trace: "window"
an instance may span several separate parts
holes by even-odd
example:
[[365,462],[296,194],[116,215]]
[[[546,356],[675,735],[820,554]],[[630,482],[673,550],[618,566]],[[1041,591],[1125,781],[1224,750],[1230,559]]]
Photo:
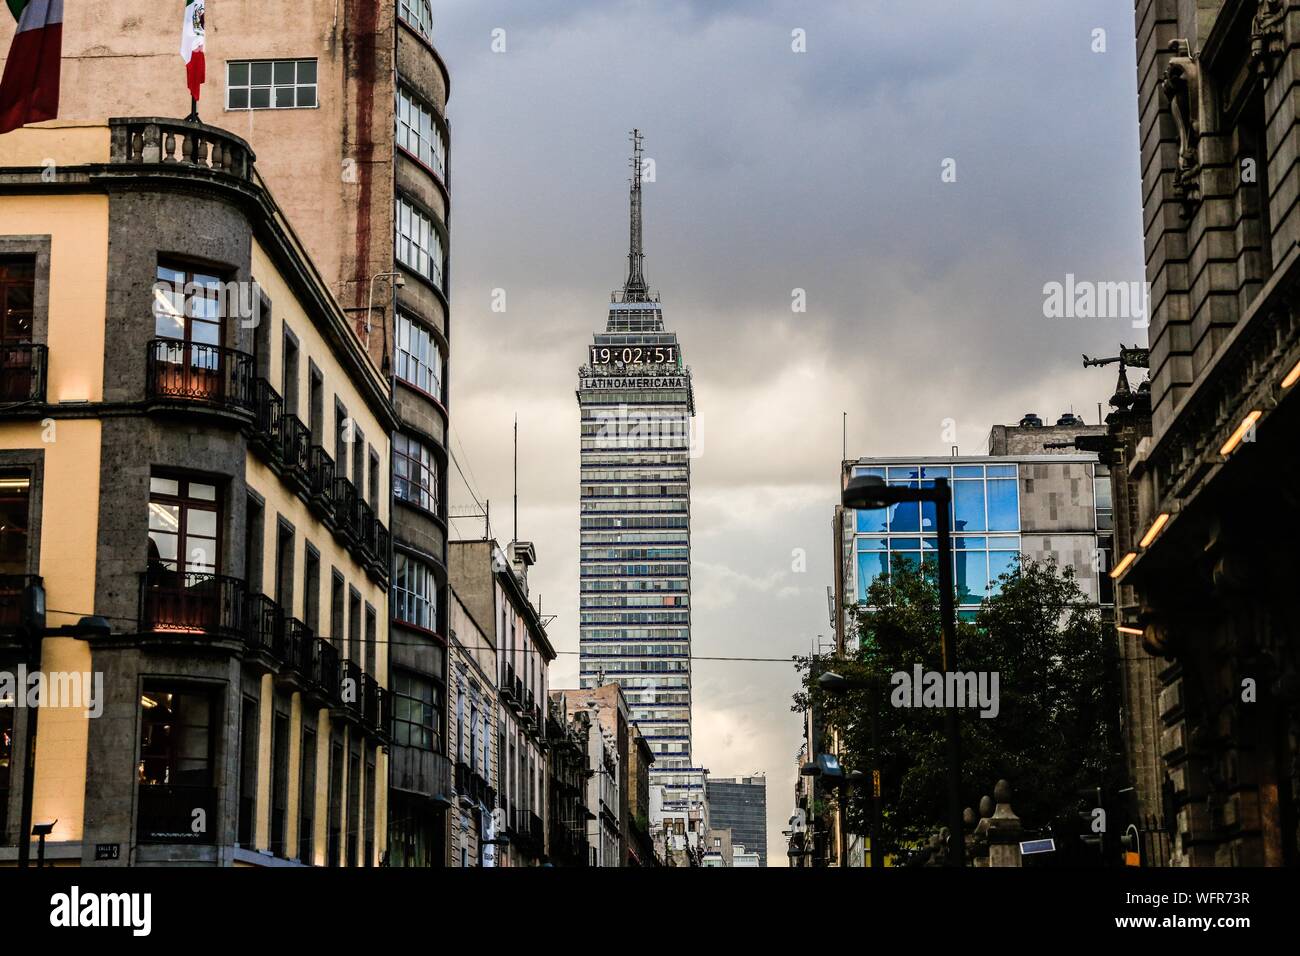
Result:
[[0,845],[7,845],[8,796],[11,785],[14,733],[14,717],[16,706],[0,706]]
[[[216,813],[217,805],[213,771],[213,697],[204,690],[184,686],[146,684],[141,700],[140,756],[137,771],[139,787],[138,839],[142,842],[177,843],[210,843],[221,829]],[[195,833],[193,826],[195,808],[206,811],[207,827],[201,832]]]
[[152,303],[156,341],[151,357],[150,368],[151,388],[160,393],[199,399],[219,399],[225,394],[221,347],[224,339],[223,284],[218,276],[161,263],[157,268]]
[[265,517],[262,501],[250,494],[246,499],[245,570],[245,578],[251,593],[261,593],[263,588],[263,550]]
[[270,851],[275,856],[284,858],[287,854],[287,832],[289,771],[289,718],[287,714],[276,711],[273,716],[272,747],[272,777],[270,823]]
[[437,629],[437,586],[431,568],[422,562],[405,554],[399,553],[395,556],[394,576],[392,586],[393,615],[399,621],[432,631]]
[[394,457],[393,468],[394,493],[397,498],[431,512],[437,513],[438,503],[437,465],[430,449],[417,440],[401,434],[395,434],[393,438]]
[[150,481],[149,518],[149,553],[148,562],[150,569],[216,574],[220,568],[219,513],[218,490],[214,484],[187,478],[154,476]]
[[334,411],[335,425],[335,475],[339,477],[346,477],[348,466],[348,449],[351,433],[351,426],[346,409],[336,398]]
[[30,475],[14,473],[5,475],[0,473],[0,575],[22,575],[28,573],[29,565]]
[[277,523],[277,536],[274,599],[287,614],[292,614],[295,535],[292,527],[282,520]]
[[355,446],[352,453],[352,481],[356,489],[358,498],[365,498],[365,437],[361,429],[353,421],[353,440]]
[[286,325],[283,330],[282,365],[282,389],[284,413],[298,415],[300,369],[298,340]]
[[443,273],[443,259],[441,239],[431,219],[407,201],[399,197],[396,201],[396,256],[399,262],[441,288]]
[[363,663],[359,658],[364,652],[361,644],[362,632],[361,610],[362,604],[360,594],[354,588],[349,588],[348,601],[348,642],[345,657],[359,664]]
[[0,260],[0,340],[6,344],[30,342],[33,330],[35,293],[35,261],[33,257]]
[[365,606],[365,641],[364,668],[367,673],[373,675],[377,672],[377,617],[375,609],[367,602]]
[[227,110],[310,108],[317,107],[317,61],[313,59],[287,60],[231,61],[227,63]]
[[399,86],[397,92],[396,138],[398,146],[412,155],[440,176],[445,176],[446,147],[442,132],[430,111],[404,88]]
[[337,572],[333,572],[331,579],[330,637],[336,648],[341,648],[344,640],[344,578]]
[[237,839],[240,846],[251,849],[253,843],[255,808],[257,785],[259,750],[259,726],[257,701],[245,696],[242,701],[240,736],[240,759],[238,829]]
[[299,835],[298,860],[308,865],[314,864],[314,812],[316,800],[316,732],[304,722],[301,750],[300,767],[301,780],[300,785]]
[[412,673],[401,671],[394,671],[394,739],[396,744],[432,751],[440,750],[441,702],[439,691],[435,683]]
[[380,484],[379,471],[379,457],[371,446],[368,457],[368,501],[372,509],[378,517],[379,507],[379,488]]
[[428,329],[403,314],[397,316],[396,373],[398,377],[441,401],[442,395],[441,383],[443,364],[441,348]]
[[432,23],[432,12],[429,0],[399,0],[399,17],[423,37],[427,39],[431,39]]
[[330,746],[330,774],[327,861],[329,866],[336,867],[341,864],[342,844],[343,757],[342,738],[338,731],[332,731]]
[[38,370],[32,367],[34,351],[31,347],[34,323],[35,285],[35,261],[32,256],[20,259],[0,259],[0,401],[22,401],[33,397],[33,388]]
[[308,543],[305,548],[303,609],[304,623],[315,633],[319,631],[320,602],[320,562],[318,550]]

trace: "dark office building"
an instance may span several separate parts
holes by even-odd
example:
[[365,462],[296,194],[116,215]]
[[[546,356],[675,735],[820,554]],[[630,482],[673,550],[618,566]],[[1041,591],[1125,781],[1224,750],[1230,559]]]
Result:
[[743,845],[747,851],[758,853],[760,866],[767,867],[766,808],[766,778],[762,776],[707,779],[707,790],[709,825],[711,829],[731,829],[733,845]]

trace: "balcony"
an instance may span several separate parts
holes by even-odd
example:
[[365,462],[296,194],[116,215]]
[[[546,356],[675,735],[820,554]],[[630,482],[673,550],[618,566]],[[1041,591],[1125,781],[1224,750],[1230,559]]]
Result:
[[364,672],[360,665],[350,659],[342,662],[342,676],[341,697],[344,708],[356,715],[360,715],[363,704],[362,698],[364,693],[363,680],[365,676]]
[[378,727],[380,720],[380,698],[378,682],[369,674],[363,672],[361,678],[361,711],[363,723],[372,728]]
[[363,554],[373,560],[377,555],[377,520],[374,510],[366,501],[360,500],[358,504],[358,522],[357,533],[358,545]]
[[0,403],[21,402],[44,402],[46,397],[47,346],[39,344],[26,343],[0,345]]
[[391,534],[382,522],[376,521],[376,551],[373,564],[373,569],[378,577],[382,580],[387,580],[390,574],[390,569],[392,561]]
[[310,429],[295,415],[286,412],[282,417],[280,427],[280,460],[283,470],[281,475],[303,491],[310,491],[310,461],[311,439]]
[[141,633],[175,636],[204,636],[244,641],[246,632],[245,586],[242,580],[227,576],[154,568],[140,575],[139,626]]
[[499,694],[500,700],[513,708],[516,700],[514,696],[514,673],[512,665],[506,664],[504,679]]
[[154,117],[110,118],[111,139],[110,160],[112,164],[164,167],[178,173],[198,173],[215,179],[225,176],[237,181],[248,182],[253,179],[254,154],[244,140],[220,128],[177,119]]
[[277,658],[283,645],[284,617],[283,611],[275,601],[262,593],[248,595],[247,600],[248,623],[247,642],[250,650],[260,650]]
[[466,764],[462,762],[455,763],[455,788],[458,795],[465,798],[472,798],[472,784],[470,767]]
[[281,428],[283,416],[283,400],[277,391],[264,379],[257,379],[254,395],[254,421],[250,436],[250,445],[273,462],[279,462],[281,449]]
[[[212,844],[219,830],[217,814],[217,789],[210,786],[149,785],[141,783],[139,787],[139,807],[137,841],[143,843],[167,843]],[[200,833],[193,832],[194,810],[204,810],[207,824]]]
[[290,668],[303,678],[309,678],[312,670],[312,659],[315,637],[314,633],[305,623],[286,615],[282,632],[282,640],[276,656]]
[[320,445],[310,445],[308,457],[308,467],[309,489],[313,505],[321,512],[327,515],[332,515],[334,508],[333,496],[335,476],[335,464],[333,459]]
[[253,412],[255,404],[255,395],[252,355],[232,349],[169,339],[155,339],[148,342],[146,358],[146,397],[154,401],[192,403],[238,411]]
[[316,636],[311,645],[312,657],[310,679],[317,686],[324,697],[331,702],[338,702],[340,697],[341,666],[338,651],[329,641]]
[[360,529],[359,500],[356,488],[347,477],[336,476],[334,480],[334,509],[337,529],[345,538],[354,541],[358,538]]

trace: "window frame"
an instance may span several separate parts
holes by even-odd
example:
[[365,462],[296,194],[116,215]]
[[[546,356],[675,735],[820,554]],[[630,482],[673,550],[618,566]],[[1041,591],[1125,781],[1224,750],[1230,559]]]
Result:
[[[225,97],[224,106],[226,111],[248,112],[265,110],[320,109],[319,85],[320,71],[319,59],[315,57],[286,58],[268,58],[227,60],[225,64]],[[262,64],[271,64],[271,76],[269,83],[253,83],[253,66]],[[291,83],[277,83],[275,77],[278,67],[284,64],[293,64],[293,78]],[[282,89],[293,89],[293,105],[277,105],[277,91]],[[305,63],[312,63],[315,77],[309,82],[299,82],[299,69]],[[267,90],[267,106],[253,106],[253,90]],[[234,69],[241,66],[247,68],[247,81],[242,83],[235,83],[232,76]],[[299,91],[311,89],[312,103],[299,105]],[[246,93],[246,106],[233,106],[234,94],[240,92]]]

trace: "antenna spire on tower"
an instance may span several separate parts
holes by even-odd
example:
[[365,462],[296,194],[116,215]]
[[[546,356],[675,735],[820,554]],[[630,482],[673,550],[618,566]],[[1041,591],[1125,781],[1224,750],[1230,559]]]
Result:
[[643,162],[642,136],[637,128],[629,134],[633,144],[633,154],[630,162],[633,172],[630,196],[630,245],[628,275],[624,288],[625,300],[646,301],[648,297],[648,289],[643,273],[642,204],[642,190]]

